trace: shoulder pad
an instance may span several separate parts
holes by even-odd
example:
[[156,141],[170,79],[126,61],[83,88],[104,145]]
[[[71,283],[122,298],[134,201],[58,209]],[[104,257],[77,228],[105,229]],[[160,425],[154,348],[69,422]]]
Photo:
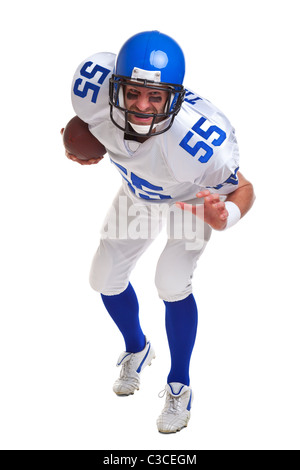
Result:
[[228,130],[232,128],[232,127],[229,121],[222,111],[216,107],[213,103],[190,90],[186,89],[185,99],[183,106],[186,110],[195,115],[199,114],[201,116],[205,117],[209,121],[213,122],[223,128]]
[[114,69],[116,54],[104,52],[95,54],[88,58],[79,65],[74,75],[71,94],[72,98],[72,103],[75,113],[84,121],[89,124],[95,124],[101,120],[109,117],[109,80]]

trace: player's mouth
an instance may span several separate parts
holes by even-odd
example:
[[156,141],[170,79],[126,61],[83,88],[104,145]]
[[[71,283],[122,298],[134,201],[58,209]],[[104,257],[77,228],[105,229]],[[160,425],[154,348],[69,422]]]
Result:
[[134,115],[132,115],[129,120],[129,122],[132,122],[133,124],[146,125],[151,125],[153,118],[152,116],[148,118],[145,118]]
[[[131,114],[130,112],[129,117],[129,122],[131,122],[135,124],[144,125],[142,124],[149,125],[151,124],[153,119],[153,113],[154,115],[155,111],[146,112],[142,112],[135,109],[130,109],[131,112],[134,113],[134,112],[139,113],[139,114]],[[145,117],[145,115],[149,115],[149,117]],[[143,114],[141,115],[143,116],[139,115],[140,114]]]

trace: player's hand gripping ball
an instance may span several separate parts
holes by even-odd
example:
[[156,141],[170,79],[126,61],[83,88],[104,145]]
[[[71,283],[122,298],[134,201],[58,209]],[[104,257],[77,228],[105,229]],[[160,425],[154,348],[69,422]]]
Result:
[[70,120],[65,128],[60,131],[62,135],[67,157],[72,160],[84,165],[88,165],[98,163],[103,157],[106,152],[105,147],[89,132],[88,124],[83,121],[77,116],[76,116]]

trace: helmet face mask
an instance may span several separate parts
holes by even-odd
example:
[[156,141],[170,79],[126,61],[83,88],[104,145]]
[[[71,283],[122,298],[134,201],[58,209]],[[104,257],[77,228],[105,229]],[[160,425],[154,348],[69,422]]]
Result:
[[[113,123],[127,134],[144,137],[148,137],[166,132],[171,126],[183,103],[185,91],[182,84],[185,71],[185,62],[183,53],[179,45],[171,38],[157,31],[150,31],[137,34],[129,39],[122,47],[118,55],[114,73],[110,80],[109,102],[110,106],[110,116]],[[130,84],[137,90],[142,86],[141,93],[146,89],[150,92],[154,90],[163,92],[165,104],[162,110],[160,106],[153,106],[152,111],[157,110],[157,112],[144,113],[135,106],[131,109],[125,102],[125,88]],[[148,123],[133,124],[140,119],[145,119]]]
[[[126,134],[138,136],[149,137],[153,134],[153,130],[159,125],[164,124],[162,128],[155,131],[155,136],[165,132],[172,126],[174,120],[180,109],[184,99],[185,91],[184,87],[181,85],[166,83],[156,82],[144,79],[131,79],[125,76],[116,75],[112,75],[110,82],[110,116],[112,121],[119,129],[123,130]],[[127,85],[132,85],[136,88],[142,88],[151,91],[167,92],[167,96],[163,112],[159,113],[144,113],[130,110],[125,107],[124,90]],[[133,125],[129,120],[132,115],[142,118],[152,118],[151,124],[142,126]],[[115,113],[116,108],[123,114],[124,119],[120,122]],[[142,132],[142,127],[145,128]],[[138,128],[140,132],[135,129]]]

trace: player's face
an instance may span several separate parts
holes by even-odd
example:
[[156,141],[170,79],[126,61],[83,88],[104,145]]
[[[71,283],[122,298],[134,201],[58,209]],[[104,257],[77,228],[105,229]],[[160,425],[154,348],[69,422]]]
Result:
[[[168,92],[163,90],[155,90],[143,87],[138,86],[134,86],[134,84],[129,84],[124,87],[124,100],[126,109],[130,111],[146,114],[159,114],[164,112],[165,107],[168,96]],[[140,125],[151,125],[153,117],[151,115],[149,118],[141,117],[131,114],[128,115],[129,122]],[[157,118],[156,122],[164,118]]]

